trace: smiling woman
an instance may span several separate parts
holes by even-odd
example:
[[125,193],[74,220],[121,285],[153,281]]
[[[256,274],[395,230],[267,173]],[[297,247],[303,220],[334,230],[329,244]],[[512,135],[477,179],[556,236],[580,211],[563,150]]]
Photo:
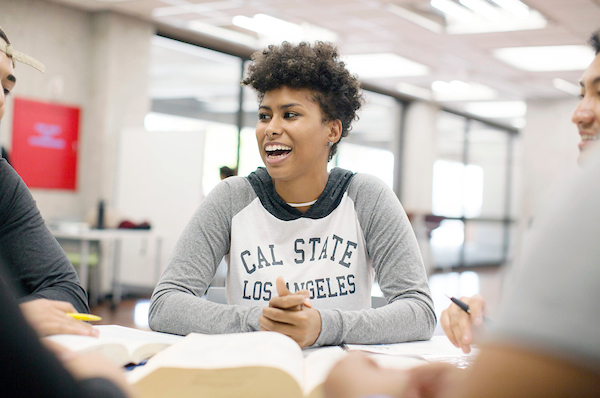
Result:
[[[153,294],[150,310],[150,328],[171,333],[226,333],[270,330],[288,335],[302,347],[354,343],[390,343],[431,338],[436,322],[424,267],[412,228],[398,199],[387,185],[375,177],[338,168],[327,171],[327,165],[342,138],[348,134],[364,99],[357,78],[349,73],[334,46],[324,42],[292,44],[286,42],[255,53],[247,76],[242,83],[253,88],[259,96],[259,114],[256,130],[258,148],[265,165],[245,177],[231,177],[221,182],[203,201],[180,238],[170,262]],[[228,264],[226,289],[228,305],[212,303],[202,298],[223,256]],[[388,304],[376,309],[371,308],[371,287],[376,276]]]

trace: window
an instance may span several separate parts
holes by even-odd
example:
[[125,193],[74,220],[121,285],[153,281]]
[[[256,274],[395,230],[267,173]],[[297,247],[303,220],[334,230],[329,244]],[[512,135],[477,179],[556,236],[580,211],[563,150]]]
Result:
[[511,223],[512,151],[513,140],[512,132],[480,122],[442,111],[437,124],[438,159],[434,162],[432,201],[432,214],[444,217],[438,227],[432,231],[430,239],[434,268],[446,268],[500,264],[506,261],[512,227]]
[[330,167],[335,165],[356,172],[368,173],[379,177],[393,189],[394,183],[395,158],[400,149],[397,140],[400,129],[399,125],[400,121],[401,106],[394,98],[369,91],[364,91],[366,102],[363,108],[359,111],[360,119],[353,124],[353,128],[347,137],[343,138],[338,147],[338,152],[335,159],[330,162]]
[[237,115],[239,107],[239,95],[242,63],[240,58],[219,52],[157,36],[152,41],[151,91],[152,111],[156,113],[174,115],[202,122],[203,128],[197,132],[204,135],[204,153],[197,155],[203,158],[202,177],[202,190],[205,196],[220,180],[219,169],[223,166],[236,167],[238,138]]

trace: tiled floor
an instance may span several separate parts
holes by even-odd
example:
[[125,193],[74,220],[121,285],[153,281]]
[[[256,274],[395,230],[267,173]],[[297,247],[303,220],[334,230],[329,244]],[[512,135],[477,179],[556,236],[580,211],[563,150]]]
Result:
[[149,304],[149,298],[126,298],[115,309],[111,309],[111,304],[109,299],[100,304],[91,308],[91,313],[102,317],[101,321],[93,322],[97,325],[106,324],[113,324],[146,330],[150,330],[148,326],[147,316]]

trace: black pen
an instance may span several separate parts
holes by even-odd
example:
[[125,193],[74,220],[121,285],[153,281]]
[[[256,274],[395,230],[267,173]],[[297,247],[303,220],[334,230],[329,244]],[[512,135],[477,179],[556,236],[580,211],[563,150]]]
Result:
[[[452,302],[458,306],[463,310],[470,315],[471,313],[469,307],[469,305],[462,301],[454,297],[447,295],[447,296]],[[483,320],[486,324],[490,325],[491,321],[489,318],[484,315],[483,316]]]

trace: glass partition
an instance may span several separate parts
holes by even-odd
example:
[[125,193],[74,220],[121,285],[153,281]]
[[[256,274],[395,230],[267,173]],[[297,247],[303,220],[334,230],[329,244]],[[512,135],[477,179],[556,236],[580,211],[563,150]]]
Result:
[[465,266],[497,265],[507,261],[512,229],[511,220],[517,214],[511,208],[511,202],[514,198],[513,192],[513,149],[514,137],[512,132],[461,116],[441,111],[437,124],[437,138],[438,158],[434,164],[432,195],[432,213],[442,218],[440,225],[431,232],[431,251],[435,268],[449,268]]
[[336,157],[330,163],[330,167],[334,165],[356,172],[369,173],[380,178],[393,189],[394,182],[395,158],[399,148],[395,148],[396,138],[400,130],[400,122],[401,106],[394,98],[369,91],[364,91],[366,102],[364,106],[359,112],[360,119],[354,122],[353,127],[348,136],[343,138],[339,145]]
[[205,195],[220,181],[219,169],[223,166],[235,168],[237,164],[238,119],[239,97],[242,61],[237,57],[174,40],[157,36],[152,39],[151,53],[152,61],[150,73],[150,92],[153,112],[180,116],[204,122],[205,148],[211,148],[198,155],[203,157],[202,180],[202,190]]

